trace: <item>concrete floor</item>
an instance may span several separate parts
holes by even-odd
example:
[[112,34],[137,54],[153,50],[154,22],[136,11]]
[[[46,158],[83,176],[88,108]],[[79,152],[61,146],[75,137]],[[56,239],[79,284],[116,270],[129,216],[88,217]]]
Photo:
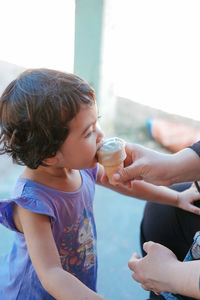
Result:
[[140,253],[139,238],[139,229],[145,202],[118,194],[112,191],[99,186],[97,186],[95,206],[95,212],[98,237],[99,272],[98,277],[98,290],[106,299],[113,300],[122,300],[126,299],[135,300],[142,300],[147,299],[148,293],[141,288],[139,284],[132,279],[127,263],[133,252],[137,252]]

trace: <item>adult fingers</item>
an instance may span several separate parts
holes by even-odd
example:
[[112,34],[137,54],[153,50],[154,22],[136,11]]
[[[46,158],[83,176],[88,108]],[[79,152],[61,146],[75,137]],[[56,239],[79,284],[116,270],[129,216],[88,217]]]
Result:
[[128,267],[133,271],[134,271],[135,266],[140,259],[140,255],[138,253],[134,252],[131,257],[128,263]]
[[150,248],[154,245],[157,244],[151,241],[148,242],[145,242],[143,245],[143,250],[147,253],[148,253]]
[[200,208],[192,204],[188,204],[186,208],[185,209],[190,212],[195,214],[200,215]]
[[106,174],[107,173],[104,173],[101,178],[102,179],[100,179],[102,184],[104,184],[108,182],[108,178]]
[[136,179],[138,180],[143,178],[141,176],[137,174],[137,170],[135,166],[134,168],[133,165],[131,165],[122,169],[117,173],[113,174],[113,179],[117,182],[126,182]]
[[144,290],[149,291],[151,291],[151,288],[146,286],[145,284],[141,284],[141,286]]

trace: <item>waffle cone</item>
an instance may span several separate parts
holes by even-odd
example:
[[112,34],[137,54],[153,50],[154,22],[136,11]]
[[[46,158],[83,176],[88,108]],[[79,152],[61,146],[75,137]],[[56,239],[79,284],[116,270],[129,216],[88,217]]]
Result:
[[110,184],[114,185],[118,184],[116,182],[112,180],[112,175],[120,171],[123,167],[123,161],[120,162],[120,163],[114,166],[104,166],[106,174],[108,178]]

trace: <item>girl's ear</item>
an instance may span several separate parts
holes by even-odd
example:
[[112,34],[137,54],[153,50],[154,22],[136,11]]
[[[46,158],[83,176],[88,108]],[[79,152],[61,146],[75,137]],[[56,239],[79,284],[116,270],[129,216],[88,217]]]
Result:
[[57,156],[55,156],[53,157],[47,158],[43,160],[44,163],[49,166],[55,166],[53,165],[57,164],[58,158],[57,160]]

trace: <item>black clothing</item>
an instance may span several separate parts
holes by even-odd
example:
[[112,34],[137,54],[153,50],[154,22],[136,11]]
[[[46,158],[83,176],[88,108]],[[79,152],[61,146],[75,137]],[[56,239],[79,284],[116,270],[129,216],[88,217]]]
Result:
[[191,146],[188,147],[191,148],[193,150],[200,156],[200,141],[198,141],[198,142],[194,144]]
[[[144,211],[143,219],[141,223],[140,239],[141,243],[141,250],[144,257],[146,253],[145,253],[142,248],[143,243],[147,241],[153,241],[161,244],[172,250],[175,254],[179,260],[183,261],[193,241],[194,234],[200,230],[200,216],[194,214],[175,207],[162,204],[147,202]],[[170,187],[178,191],[182,191],[189,188],[192,183],[184,183],[182,184],[176,184]],[[148,300],[159,300],[164,299],[160,296],[157,296],[152,293]],[[185,299],[191,300],[194,298],[190,298],[182,296],[182,299],[187,300]],[[199,200],[194,204],[200,207],[200,202]]]

